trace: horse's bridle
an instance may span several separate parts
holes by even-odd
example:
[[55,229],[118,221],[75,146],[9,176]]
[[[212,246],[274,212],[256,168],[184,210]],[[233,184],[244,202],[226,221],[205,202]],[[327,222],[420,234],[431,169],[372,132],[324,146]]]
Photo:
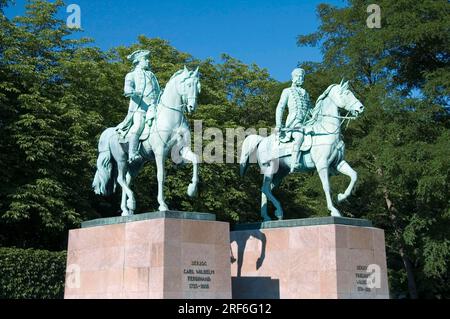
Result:
[[181,95],[182,104],[179,105],[174,107],[166,105],[161,100],[159,104],[164,107],[168,109],[176,111],[182,113],[187,109],[188,102],[191,100],[195,99],[195,97],[188,97],[185,89],[186,83],[183,83],[183,92],[179,95]]
[[[172,107],[165,104],[160,100],[159,106],[160,105],[165,108],[181,113],[183,115],[187,107],[187,103],[183,103],[175,107]],[[186,83],[183,83],[183,90],[184,92],[180,94],[182,102],[191,99],[195,99],[191,97],[186,97],[185,88]],[[159,138],[166,148],[168,145],[162,138],[158,130],[155,125],[155,129],[157,133]],[[177,128],[181,127],[182,124],[185,120],[186,119],[182,116],[181,120],[177,127]],[[174,130],[171,131],[175,131],[175,128]]]
[[[341,106],[333,99],[332,95],[328,94],[328,96],[333,103],[339,108],[346,109],[348,113],[347,114],[351,112],[344,107],[346,106]],[[354,116],[350,117],[346,115],[347,116],[331,116],[327,115],[325,116],[332,117],[333,117],[341,119],[356,119],[357,117],[358,116]],[[348,108],[351,109],[355,104],[360,103],[356,98],[355,96],[355,101],[351,104],[350,105]],[[326,115],[321,115],[324,116]]]
[[186,109],[186,103],[184,103],[176,107],[173,107],[165,105],[163,102],[160,102],[160,105],[168,109],[176,111],[182,113],[184,113],[185,107]]
[[181,97],[183,104],[179,107],[186,108],[187,108],[188,104],[191,100],[195,100],[196,98],[196,96],[192,97],[188,97],[186,91],[186,84],[184,81],[183,86],[183,91],[181,95]]
[[[332,95],[328,94],[328,96],[333,103],[339,108],[342,108],[347,110],[347,114],[345,116],[337,115],[338,116],[330,115],[324,115],[320,113],[319,112],[318,116],[335,118],[338,119],[342,119],[341,124],[340,122],[339,128],[343,124],[345,120],[353,120],[357,119],[358,116],[348,116],[348,115],[351,111],[346,109],[345,106],[341,106],[333,99]],[[355,104],[359,103],[358,99],[355,98],[355,101],[347,108],[351,109]]]
[[[338,116],[330,115],[326,115],[322,114],[322,107],[320,112],[317,116],[334,118],[343,120],[339,123],[339,124],[334,132],[329,132],[324,128],[322,124],[321,125],[324,130],[329,134],[336,134],[338,133],[340,128],[345,121],[345,120],[349,120],[348,121],[357,119],[358,116],[348,116],[348,114],[352,111],[347,110],[347,114],[345,116],[337,115]],[[345,107],[340,105],[333,99],[332,95],[329,94],[327,95],[330,99],[338,108],[342,108],[345,109]],[[351,108],[354,104],[359,103],[359,102],[355,97],[355,101],[347,108]]]

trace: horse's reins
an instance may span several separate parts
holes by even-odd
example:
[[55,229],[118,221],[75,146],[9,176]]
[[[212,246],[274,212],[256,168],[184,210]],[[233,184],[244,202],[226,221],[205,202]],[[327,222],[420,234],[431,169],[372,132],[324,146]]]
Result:
[[[160,101],[159,105],[160,105],[168,109],[179,112],[183,115],[184,115],[184,109],[186,105],[187,104],[182,104],[180,105],[180,109],[174,107],[170,107],[166,105]],[[157,134],[162,143],[164,144],[165,148],[169,148],[170,144],[169,146],[162,138],[160,134],[160,131],[162,130],[157,129],[157,123],[156,121],[157,117],[155,117],[155,121],[154,130]],[[184,121],[184,116],[181,116],[181,120],[177,127],[177,129],[171,129],[171,131],[174,131],[181,127],[181,126]]]
[[161,102],[160,101],[160,105],[168,109],[169,109],[182,113],[184,113],[184,110],[186,106],[186,103],[184,103],[176,107],[172,107],[168,106]]
[[[172,107],[168,106],[165,104],[160,100],[159,103],[162,107],[178,112],[182,114],[181,120],[177,127],[177,129],[172,129],[172,131],[174,131],[181,127],[185,119],[184,114],[184,112],[187,106],[187,103],[183,103],[180,105],[176,107]],[[159,138],[164,145],[168,148],[170,145],[167,144],[162,138],[160,134],[160,130],[157,129],[156,124],[157,126],[156,119],[155,117],[155,129],[157,132]],[[189,100],[189,97],[185,98],[185,99]],[[183,100],[183,94],[182,96],[182,102]]]
[[[338,116],[333,115],[330,115],[322,114],[323,110],[323,108],[321,108],[320,113],[315,116],[319,117],[320,116],[325,117],[329,117],[338,119],[342,119],[342,120],[334,132],[330,132],[325,129],[322,124],[323,123],[320,123],[321,127],[328,133],[323,135],[326,135],[331,134],[329,135],[337,134],[340,128],[345,121],[345,120],[349,120],[348,121],[346,128],[347,128],[350,122],[350,120],[354,120],[357,119],[357,116],[349,116],[347,115],[351,112],[349,110],[345,116],[337,115]],[[283,131],[296,131],[303,130],[303,128],[295,128],[291,129],[283,129]],[[339,107],[339,106],[330,95],[327,95],[334,104]],[[358,99],[350,105],[351,108],[354,104],[358,103]],[[322,135],[320,134],[314,134],[317,135]]]
[[[321,122],[321,125],[322,127],[327,133],[332,134],[337,134],[337,133],[342,125],[345,121],[346,120],[348,120],[346,128],[347,128],[351,120],[353,120],[357,119],[357,116],[349,116],[347,115],[351,112],[349,110],[345,116],[337,115],[338,116],[332,115],[328,115],[322,114],[323,109],[321,109],[321,113],[320,113],[316,116],[329,117],[338,119],[342,119],[342,120],[337,128],[335,132],[328,132],[323,126]],[[337,106],[339,107],[339,103],[338,105],[334,100],[331,95],[328,95],[328,96],[333,103]],[[359,102],[358,100],[354,101],[349,107],[350,108],[355,104]]]

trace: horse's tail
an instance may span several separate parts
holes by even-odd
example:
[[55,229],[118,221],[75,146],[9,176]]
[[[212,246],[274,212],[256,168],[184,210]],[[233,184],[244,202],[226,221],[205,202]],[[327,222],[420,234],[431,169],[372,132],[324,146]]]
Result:
[[262,140],[264,138],[258,135],[249,135],[244,141],[242,147],[241,155],[240,160],[240,173],[241,177],[244,176],[248,166],[249,162],[250,156],[256,151],[259,144]]
[[110,138],[115,134],[115,128],[108,128],[101,134],[98,147],[99,155],[97,161],[97,169],[92,185],[95,193],[99,195],[107,196],[111,195],[115,192],[116,186],[117,166],[112,156],[109,145]]

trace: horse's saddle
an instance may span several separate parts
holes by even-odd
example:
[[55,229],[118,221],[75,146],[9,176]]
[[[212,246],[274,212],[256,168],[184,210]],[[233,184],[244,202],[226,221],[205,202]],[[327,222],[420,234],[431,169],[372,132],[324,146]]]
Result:
[[[151,127],[146,123],[144,128],[139,138],[140,143],[141,142],[147,139],[148,139],[149,135],[150,135]],[[123,135],[123,133],[119,130],[117,130],[118,134],[119,142],[121,144],[125,144],[129,142],[128,137],[128,135]]]
[[[275,159],[291,155],[293,151],[293,146],[294,142],[293,138],[290,142],[281,142],[276,134],[271,134],[268,138],[261,142],[259,149],[259,155],[261,163],[267,163],[272,160]],[[311,149],[312,143],[312,135],[308,134],[304,136],[303,142],[300,148],[300,151],[305,152]]]
[[150,135],[150,131],[151,127],[146,123],[144,128],[143,132],[142,132],[140,137],[139,140],[142,141],[146,140],[149,136]]

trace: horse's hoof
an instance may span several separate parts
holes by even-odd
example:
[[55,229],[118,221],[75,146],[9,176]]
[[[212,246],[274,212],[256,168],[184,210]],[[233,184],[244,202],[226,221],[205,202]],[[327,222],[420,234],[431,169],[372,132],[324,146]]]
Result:
[[197,185],[193,183],[189,184],[187,191],[188,196],[191,197],[195,197],[196,195],[197,189]]
[[267,215],[263,215],[262,218],[263,216],[263,221],[266,222],[273,220]]
[[342,216],[337,209],[335,209],[331,211],[331,216],[338,217],[342,217]]
[[339,193],[337,197],[338,204],[339,203],[340,203],[346,199],[346,196],[344,195],[345,194]]
[[275,212],[275,216],[276,216],[278,220],[282,220],[283,219],[283,215],[284,215],[283,211],[276,210]]
[[169,210],[167,205],[160,205],[159,207],[159,211],[168,211]]
[[126,217],[124,216],[129,216],[129,212],[122,212],[121,216]]
[[128,199],[127,202],[127,206],[130,211],[134,211],[136,208],[136,202],[134,200]]

